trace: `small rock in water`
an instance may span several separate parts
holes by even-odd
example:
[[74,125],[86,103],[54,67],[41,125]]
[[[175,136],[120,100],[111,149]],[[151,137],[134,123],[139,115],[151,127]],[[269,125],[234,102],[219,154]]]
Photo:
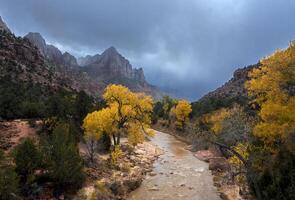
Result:
[[154,172],[150,172],[149,175],[152,176],[156,176],[158,174]]
[[193,171],[200,173],[205,171],[205,169],[203,168],[198,168]]
[[151,191],[159,191],[159,188],[157,187],[152,187],[148,189]]

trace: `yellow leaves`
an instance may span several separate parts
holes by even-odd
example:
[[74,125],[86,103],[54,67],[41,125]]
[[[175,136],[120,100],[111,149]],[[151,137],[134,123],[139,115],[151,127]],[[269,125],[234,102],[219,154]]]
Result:
[[189,102],[185,100],[180,100],[177,104],[174,111],[176,119],[176,120],[175,124],[180,128],[184,128],[184,126],[188,119],[189,114],[193,111],[192,110],[191,106]]
[[88,139],[99,139],[102,135],[104,132],[110,134],[111,134],[117,131],[116,127],[114,125],[116,119],[118,118],[114,108],[104,108],[104,109],[90,113],[87,115],[83,122],[83,127],[85,131],[85,137]]
[[259,115],[260,116],[262,121],[258,123],[254,130],[254,134],[259,137],[263,138],[266,142],[273,142],[277,139],[286,137],[289,133],[291,133],[295,131],[295,108],[294,97],[290,98],[290,99],[287,104],[283,104],[277,103],[271,101],[267,101],[264,103],[262,105]]
[[136,145],[144,140],[144,134],[149,132],[145,130],[148,129],[151,123],[150,116],[153,109],[153,102],[152,98],[141,93],[134,93],[130,91],[127,87],[120,85],[116,85],[112,84],[107,87],[103,96],[107,103],[108,107],[98,111],[88,114],[84,121],[83,127],[85,130],[85,137],[92,137],[99,138],[104,132],[110,136],[117,137],[117,140],[114,140],[115,146],[120,140],[120,133],[123,132],[127,133],[131,144]]
[[261,120],[254,129],[254,133],[257,137],[261,137],[265,142],[271,144],[278,140],[285,139],[290,133],[295,132],[295,102],[294,98],[295,84],[295,44],[294,42],[285,50],[279,50],[269,57],[266,58],[261,61],[262,66],[258,69],[255,69],[249,73],[250,81],[246,82],[246,87],[250,95],[255,97],[254,101],[261,107],[259,114]]
[[[248,160],[249,154],[248,147],[249,149],[249,144],[245,143],[239,143],[232,149],[234,150],[239,154],[246,160]],[[234,155],[232,156],[228,159],[229,163],[233,164],[234,165],[240,165],[244,164],[242,162],[237,156]]]
[[115,145],[114,149],[111,153],[111,162],[113,165],[117,165],[118,161],[118,160],[123,154],[121,150],[119,145]]
[[142,130],[141,129],[141,125],[138,123],[133,123],[129,125],[128,130],[128,143],[134,146],[140,143],[144,142],[145,136]]
[[219,134],[222,130],[222,123],[224,119],[230,116],[230,112],[227,110],[223,108],[207,115],[206,115],[204,119],[207,124],[211,124],[210,130],[211,129],[215,134]]
[[119,103],[123,105],[127,103],[128,99],[129,95],[130,97],[130,92],[128,88],[121,85],[120,85],[111,84],[106,87],[105,92],[103,95],[103,97],[109,105],[113,103]]

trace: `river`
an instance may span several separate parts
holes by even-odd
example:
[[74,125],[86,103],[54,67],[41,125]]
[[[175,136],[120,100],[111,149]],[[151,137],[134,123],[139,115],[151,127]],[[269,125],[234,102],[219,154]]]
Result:
[[220,198],[216,189],[213,185],[213,177],[208,169],[208,164],[195,158],[191,152],[183,148],[187,145],[170,135],[160,132],[156,132],[156,136],[151,139],[153,143],[163,150],[163,154],[154,164],[153,172],[148,175],[139,188],[130,194],[128,200],[219,200]]

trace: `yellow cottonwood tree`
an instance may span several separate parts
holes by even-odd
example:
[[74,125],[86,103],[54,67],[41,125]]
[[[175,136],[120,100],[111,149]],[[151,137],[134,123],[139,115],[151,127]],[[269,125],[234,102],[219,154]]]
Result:
[[219,110],[218,110],[206,115],[204,118],[205,123],[210,124],[210,128],[211,130],[214,134],[218,134],[222,131],[223,127],[222,128],[222,123],[224,119],[230,116],[230,112],[227,109],[223,108]]
[[178,128],[183,129],[184,129],[185,125],[189,118],[189,115],[192,111],[191,105],[188,101],[184,100],[179,100],[177,104],[174,111],[175,113],[176,120],[175,124]]
[[150,116],[152,112],[153,106],[153,102],[152,98],[141,93],[134,93],[130,91],[127,87],[120,85],[110,84],[105,90],[103,97],[107,103],[107,108],[88,114],[84,120],[83,127],[85,131],[85,138],[87,139],[92,138],[97,139],[101,137],[103,133],[108,134],[113,140],[113,145],[120,145],[120,139],[122,134],[124,133],[128,135],[128,140],[131,144],[135,145],[144,141],[144,135],[146,134],[152,136],[154,132],[149,129],[151,121]]
[[249,73],[251,79],[246,84],[249,94],[255,98],[254,102],[259,105],[260,109],[259,114],[261,120],[254,129],[254,134],[263,139],[266,143],[271,144],[281,141],[286,141],[285,139],[290,137],[290,135],[295,133],[295,56],[295,44],[293,41],[286,50],[281,50],[266,58],[261,61],[261,66]]

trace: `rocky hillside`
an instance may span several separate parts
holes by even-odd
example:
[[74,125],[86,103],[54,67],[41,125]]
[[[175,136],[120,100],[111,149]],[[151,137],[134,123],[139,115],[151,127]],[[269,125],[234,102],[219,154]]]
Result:
[[245,97],[246,98],[248,97],[247,92],[244,86],[246,81],[249,79],[248,74],[253,68],[259,67],[259,63],[255,65],[251,65],[243,68],[238,69],[234,72],[233,76],[230,80],[220,87],[213,91],[208,93],[199,100],[199,102],[204,101],[205,101],[211,98],[218,99],[226,99],[224,98],[230,99],[241,98]]
[[57,70],[56,66],[48,63],[44,58],[41,52],[29,41],[20,37],[17,37],[3,29],[0,33],[0,80],[4,80],[14,82],[29,82],[35,84],[40,84],[50,88],[53,90],[60,88],[73,91],[80,91],[82,90],[94,96],[98,96],[102,91],[103,89],[99,83],[92,80],[87,74],[79,72],[74,71],[70,73],[66,73],[63,71]]

